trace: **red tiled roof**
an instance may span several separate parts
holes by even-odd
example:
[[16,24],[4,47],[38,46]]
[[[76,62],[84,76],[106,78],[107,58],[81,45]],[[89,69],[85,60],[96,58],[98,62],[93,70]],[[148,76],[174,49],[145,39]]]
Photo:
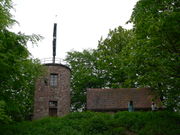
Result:
[[[146,88],[117,88],[115,89],[87,89],[87,109],[90,110],[123,110],[128,108],[128,102],[132,100],[133,101],[133,105],[135,109],[150,109],[151,107],[152,100],[155,97],[150,89]],[[160,101],[161,100],[157,101],[160,102]]]

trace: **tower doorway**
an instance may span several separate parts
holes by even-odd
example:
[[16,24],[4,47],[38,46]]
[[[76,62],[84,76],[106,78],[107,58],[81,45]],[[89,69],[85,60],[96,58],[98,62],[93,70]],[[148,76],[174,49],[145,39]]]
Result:
[[57,101],[49,101],[49,116],[53,116],[51,117],[57,116]]
[[56,117],[57,115],[57,108],[49,108],[49,116]]

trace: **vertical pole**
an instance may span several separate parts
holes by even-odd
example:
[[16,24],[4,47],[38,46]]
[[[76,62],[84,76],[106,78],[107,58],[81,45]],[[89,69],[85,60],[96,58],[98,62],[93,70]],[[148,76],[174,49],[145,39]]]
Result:
[[56,35],[57,31],[56,33],[57,29],[57,23],[54,23],[53,36],[53,63],[55,63],[56,49]]

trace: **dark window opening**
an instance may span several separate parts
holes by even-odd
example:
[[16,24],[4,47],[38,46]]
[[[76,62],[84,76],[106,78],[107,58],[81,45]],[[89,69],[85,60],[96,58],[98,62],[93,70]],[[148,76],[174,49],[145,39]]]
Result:
[[45,86],[48,86],[48,79],[46,78],[44,78],[44,82]]
[[134,101],[129,101],[128,104],[128,111],[130,112],[134,111],[133,102]]
[[49,108],[57,108],[57,101],[49,101]]
[[50,86],[56,87],[58,83],[58,74],[50,74]]

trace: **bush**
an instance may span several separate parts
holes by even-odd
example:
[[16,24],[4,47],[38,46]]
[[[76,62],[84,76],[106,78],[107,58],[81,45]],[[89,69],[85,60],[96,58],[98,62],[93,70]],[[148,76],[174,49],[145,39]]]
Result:
[[172,112],[167,112],[161,111],[163,112],[119,112],[115,114],[100,113],[90,112],[84,112],[80,113],[78,112],[69,114],[64,117],[49,117],[34,121],[30,122],[27,121],[18,123],[2,124],[0,126],[0,131],[1,135],[127,135],[131,134],[144,135],[180,135],[180,114]]
[[114,117],[116,121],[116,125],[124,127],[129,130],[132,131],[137,132],[142,128],[144,127],[146,120],[144,119],[145,117],[145,112],[118,112],[120,113],[116,113]]
[[110,116],[106,114],[98,114],[96,115],[89,120],[86,127],[85,133],[89,133],[91,135],[102,133],[107,132],[109,129],[110,128],[108,124],[108,120],[110,120]]
[[5,109],[5,102],[4,101],[0,101],[0,123],[3,124],[7,124],[13,121],[11,119],[7,114],[6,116]]

